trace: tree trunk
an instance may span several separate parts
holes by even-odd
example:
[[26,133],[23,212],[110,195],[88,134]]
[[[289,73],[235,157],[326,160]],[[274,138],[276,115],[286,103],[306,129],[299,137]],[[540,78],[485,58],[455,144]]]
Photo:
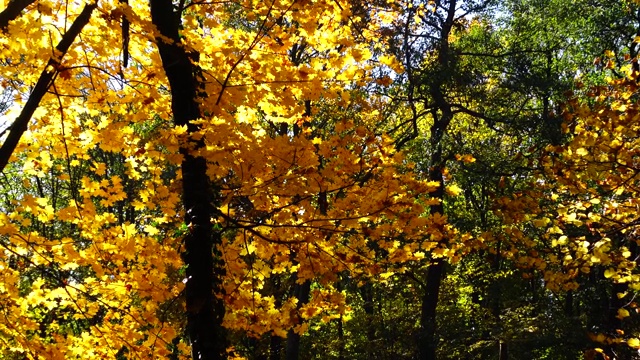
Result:
[[345,360],[345,343],[344,324],[343,317],[341,314],[338,320],[338,337],[339,343],[338,356],[338,360]]
[[[439,187],[431,196],[441,200],[440,204],[430,206],[430,214],[436,214],[445,215],[443,203],[445,194],[444,189],[445,185],[443,171],[446,166],[446,161],[443,157],[443,147],[442,140],[453,117],[452,108],[445,95],[443,78],[431,85],[430,92],[436,107],[431,111],[433,122],[430,131],[430,145],[434,151],[431,158],[431,167],[429,173],[429,179],[438,183]],[[438,340],[436,319],[438,298],[446,261],[442,259],[434,259],[427,269],[427,281],[422,300],[421,328],[419,339],[418,351],[420,360],[435,360]],[[442,25],[438,53],[438,62],[443,73],[449,71],[450,61],[449,37],[455,17],[456,7],[456,0],[451,0],[448,5],[447,16]],[[445,238],[439,241],[439,246],[446,246],[449,239]]]
[[269,360],[280,360],[281,358],[282,339],[280,336],[275,335],[271,335],[270,338],[270,343]]
[[[287,335],[286,354],[286,360],[299,360],[300,344],[300,335],[292,330],[289,330]],[[297,308],[298,310],[305,304],[309,302],[310,293],[311,281],[308,280],[301,284],[296,283],[294,287],[294,296],[298,299]]]
[[[266,285],[264,289],[273,294],[276,308],[280,308],[282,305],[281,300],[284,296],[284,292],[281,283],[279,275],[274,274],[268,279]],[[272,333],[269,337],[269,360],[280,360],[283,346],[283,338],[279,336]]]
[[[436,334],[437,330],[436,316],[437,314],[437,306],[442,278],[444,273],[445,260],[441,259],[434,259],[427,269],[427,280],[422,300],[421,329],[419,340],[418,351],[420,360],[435,360],[438,338]],[[444,208],[442,202],[444,198],[444,177],[442,172],[444,168],[444,161],[442,157],[442,147],[441,140],[445,130],[453,116],[451,109],[445,101],[443,96],[439,89],[434,92],[434,97],[437,101],[441,101],[441,115],[439,118],[435,112],[433,113],[434,123],[431,129],[431,140],[433,146],[436,150],[432,156],[432,161],[433,165],[429,175],[430,180],[436,182],[440,185],[438,189],[432,193],[432,197],[441,199],[440,204],[430,206],[430,214],[444,214]],[[448,239],[445,238],[440,241],[438,246],[447,246]]]
[[499,343],[499,360],[508,360],[508,348],[507,344],[504,340],[500,340]]
[[[338,325],[337,323],[338,329],[338,360],[345,360],[345,341],[344,324],[344,320],[342,314],[341,314],[338,320]],[[341,274],[336,283],[336,287],[339,293],[344,290],[343,282],[344,280]],[[371,341],[368,342],[371,343]]]
[[[373,287],[371,282],[367,282],[362,286],[360,288],[360,294],[363,300],[363,309],[367,317],[367,322],[368,322],[366,334],[368,343],[370,344],[375,342],[376,338],[376,325],[374,321],[375,308],[374,303],[374,292]],[[373,358],[374,347],[370,345],[367,349],[367,354],[369,358]]]
[[[187,332],[192,349],[192,358],[200,360],[219,360],[226,359],[226,335],[222,325],[225,310],[223,300],[215,295],[223,293],[222,282],[225,272],[218,247],[221,243],[221,234],[214,231],[210,220],[213,210],[214,202],[219,195],[206,174],[207,164],[204,158],[191,156],[189,149],[203,147],[202,141],[189,140],[179,148],[184,158],[181,166],[183,183],[182,196],[185,213],[184,220],[189,229],[184,239],[184,251],[182,256],[186,266],[186,284]],[[150,0],[152,21],[162,35],[173,42],[168,43],[159,38],[156,39],[165,72],[171,88],[173,120],[176,126],[186,126],[189,134],[196,132],[199,128],[190,122],[201,117],[198,101],[199,91],[202,85],[200,70],[195,64],[199,54],[194,52],[187,52],[182,44],[179,34],[181,9],[175,10],[171,0]]]
[[574,312],[573,303],[574,303],[573,298],[573,290],[569,290],[566,295],[565,300],[565,305],[564,307],[565,315],[569,317],[573,317],[574,316]]
[[436,334],[437,326],[436,321],[438,297],[445,263],[442,261],[437,261],[430,265],[427,270],[427,282],[425,291],[422,299],[421,330],[419,341],[419,360],[435,360],[438,340]]

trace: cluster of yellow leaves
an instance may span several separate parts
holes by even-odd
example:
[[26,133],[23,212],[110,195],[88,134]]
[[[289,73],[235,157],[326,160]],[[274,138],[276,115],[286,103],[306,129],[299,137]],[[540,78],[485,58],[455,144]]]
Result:
[[[551,153],[543,159],[551,179],[555,181],[550,197],[557,205],[557,218],[553,219],[547,231],[550,246],[557,257],[550,258],[554,264],[562,263],[566,273],[588,273],[593,266],[600,265],[610,269],[616,269],[614,274],[609,269],[604,276],[620,283],[628,283],[632,289],[640,289],[640,275],[636,274],[637,240],[637,209],[640,204],[637,175],[640,164],[637,160],[640,144],[637,139],[640,128],[640,117],[633,97],[636,90],[635,81],[624,79],[616,82],[609,88],[596,88],[591,91],[597,102],[593,107],[574,101],[570,105],[574,110],[566,115],[565,129],[573,134],[571,141],[565,147],[548,149],[561,156]],[[586,229],[579,235],[568,231],[569,227]]]
[[[442,232],[451,231],[444,217],[422,217],[425,211],[424,205],[440,201],[426,198],[422,206],[415,199],[435,190],[437,184],[415,180],[411,173],[398,173],[396,165],[402,162],[402,155],[394,151],[390,139],[378,137],[363,127],[355,127],[348,121],[339,121],[334,127],[339,136],[329,136],[321,142],[303,132],[298,136],[288,135],[256,137],[250,126],[234,128],[247,130],[241,134],[229,132],[229,141],[239,145],[233,151],[233,156],[215,156],[221,149],[212,149],[212,155],[204,155],[228,171],[224,174],[214,174],[223,177],[231,173],[237,175],[229,182],[221,209],[220,221],[238,229],[234,237],[226,239],[222,249],[227,267],[228,280],[225,285],[229,305],[234,311],[226,319],[227,326],[259,333],[271,331],[282,335],[296,317],[287,316],[295,307],[291,300],[275,309],[273,295],[263,291],[278,274],[295,274],[298,282],[312,280],[330,294],[338,295],[334,286],[338,274],[347,271],[354,275],[374,276],[382,272],[384,263],[403,263],[420,259],[444,236]],[[322,307],[302,314],[305,319],[333,311],[330,305],[342,312],[347,309],[342,302],[324,302]],[[225,124],[220,124],[212,134],[227,133]],[[239,136],[252,141],[233,140]],[[397,240],[402,235],[403,245]],[[239,316],[248,320],[239,322]]]
[[[546,153],[540,158],[544,171],[532,186],[532,190],[499,200],[496,212],[505,222],[506,239],[513,246],[505,253],[522,268],[543,274],[546,287],[555,291],[578,290],[581,276],[597,276],[622,286],[626,290],[617,294],[618,299],[625,299],[625,306],[617,310],[617,318],[621,320],[637,313],[638,304],[633,300],[633,294],[640,290],[640,274],[638,270],[639,241],[638,212],[640,205],[640,163],[637,158],[640,153],[640,114],[637,103],[637,86],[634,72],[630,78],[613,81],[609,86],[589,89],[593,104],[573,100],[568,104],[563,126],[570,139],[564,146],[548,146]],[[631,348],[640,346],[637,338],[625,336],[620,329],[618,336],[594,335],[594,341],[610,344],[626,342]]]

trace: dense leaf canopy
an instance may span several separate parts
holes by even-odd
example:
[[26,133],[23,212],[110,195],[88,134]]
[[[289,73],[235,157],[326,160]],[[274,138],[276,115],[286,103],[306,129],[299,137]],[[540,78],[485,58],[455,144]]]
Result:
[[100,0],[96,1],[10,0],[0,9],[0,171],[0,359],[402,359],[521,358],[554,359],[638,359],[640,327],[637,316],[640,184],[638,99],[640,7],[632,1],[440,1],[244,0],[240,1]]

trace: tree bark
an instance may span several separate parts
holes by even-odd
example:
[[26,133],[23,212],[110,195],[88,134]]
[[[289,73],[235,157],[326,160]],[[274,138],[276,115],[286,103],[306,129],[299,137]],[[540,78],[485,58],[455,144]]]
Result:
[[[21,13],[25,9],[30,5],[36,1],[34,0],[14,0],[10,1],[6,8],[0,13],[0,29],[4,32],[8,26],[9,22],[16,19]],[[94,4],[94,7],[98,4]]]
[[[436,317],[439,292],[446,262],[442,259],[434,259],[427,269],[427,280],[422,300],[421,331],[419,338],[419,359],[424,360],[435,360],[438,339]],[[442,90],[438,87],[431,91],[440,111],[440,117],[435,109],[433,115],[434,122],[430,130],[431,143],[435,151],[432,156],[432,165],[429,174],[430,180],[439,183],[439,188],[431,194],[435,198],[441,199],[440,204],[430,206],[430,214],[444,214],[444,207],[442,202],[444,198],[444,180],[443,171],[445,167],[445,160],[442,155],[442,146],[441,141],[447,127],[453,117],[451,108],[443,97]],[[439,246],[446,246],[449,239],[445,238],[439,241]]]
[[499,360],[508,360],[508,347],[507,343],[503,340],[500,340],[499,343]]
[[[205,158],[192,156],[189,149],[196,149],[203,146],[202,141],[187,140],[179,149],[184,157],[181,165],[183,184],[182,193],[185,215],[184,220],[189,229],[184,239],[184,251],[182,255],[186,267],[186,285],[187,331],[192,349],[192,358],[200,360],[219,360],[226,359],[227,338],[222,323],[225,311],[223,299],[215,295],[223,294],[222,282],[225,274],[224,265],[218,248],[221,244],[221,234],[214,231],[210,219],[218,193],[206,174],[207,164]],[[171,88],[173,120],[176,126],[187,126],[187,134],[192,134],[200,129],[191,122],[201,117],[198,101],[203,83],[200,69],[195,64],[199,55],[195,52],[187,52],[181,41],[179,33],[181,12],[175,10],[171,0],[150,0],[152,21],[162,36],[170,39],[171,43],[156,39],[163,66]]]
[[[431,86],[429,91],[435,105],[432,111],[433,124],[430,129],[430,145],[434,151],[431,157],[431,166],[429,172],[429,179],[438,183],[439,187],[431,196],[441,200],[440,204],[430,206],[430,215],[438,214],[445,215],[443,203],[444,197],[444,177],[443,172],[446,166],[446,160],[443,156],[443,147],[442,140],[453,117],[453,112],[450,104],[446,97],[444,86],[447,78],[439,78]],[[421,329],[419,336],[419,341],[418,351],[420,360],[435,360],[438,340],[436,316],[440,288],[446,263],[444,259],[434,259],[427,269],[427,281],[422,300]],[[456,0],[452,0],[448,2],[447,15],[441,27],[438,51],[438,64],[442,73],[447,74],[450,70],[450,59],[449,36],[454,23],[456,8]],[[439,241],[439,246],[446,246],[449,239],[445,238]]]
[[[300,351],[300,335],[292,330],[289,330],[287,335],[286,354],[286,360],[298,360]],[[311,281],[308,280],[301,284],[296,283],[294,286],[294,296],[298,299],[297,308],[298,310],[305,304],[309,302],[310,294]]]
[[[367,341],[370,344],[374,344],[376,340],[376,323],[374,320],[375,310],[374,291],[373,286],[371,282],[367,281],[364,285],[359,288],[359,291],[363,301],[363,309],[367,317],[367,321],[368,323],[366,331]],[[369,346],[366,348],[367,358],[371,359],[374,358],[375,346]]]
[[280,336],[274,335],[270,335],[269,354],[269,360],[280,360],[281,358],[282,340],[283,340]]
[[445,263],[442,261],[437,261],[429,266],[427,272],[427,282],[425,291],[422,299],[421,332],[419,339],[419,360],[432,360],[436,359],[436,352],[438,339],[436,335],[437,327],[436,320],[437,310],[436,312],[442,276]]

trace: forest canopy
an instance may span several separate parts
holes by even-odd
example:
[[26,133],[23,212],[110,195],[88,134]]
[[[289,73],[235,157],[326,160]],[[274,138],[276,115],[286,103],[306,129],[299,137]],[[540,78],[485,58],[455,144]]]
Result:
[[434,1],[266,0],[210,1],[186,0],[8,0],[0,10],[0,359],[287,359],[640,359],[640,306],[634,299],[640,292],[640,115],[639,98],[640,4],[625,0],[451,0]]

